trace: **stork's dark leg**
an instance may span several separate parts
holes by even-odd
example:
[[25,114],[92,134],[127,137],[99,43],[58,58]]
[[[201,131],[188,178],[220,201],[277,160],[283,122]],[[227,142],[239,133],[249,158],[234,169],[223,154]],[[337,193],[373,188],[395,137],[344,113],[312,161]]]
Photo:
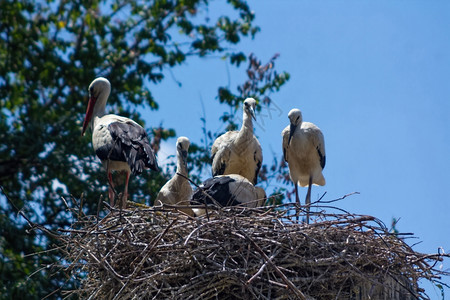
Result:
[[298,224],[299,218],[300,210],[299,212],[300,202],[298,192],[298,184],[297,182],[293,183],[295,184],[295,191],[296,199],[297,209],[297,213],[296,218]]
[[306,212],[307,210],[306,217],[306,223],[309,224],[310,207],[311,199],[311,194],[312,180],[312,176],[310,176],[309,181],[308,189],[305,201],[306,207]]

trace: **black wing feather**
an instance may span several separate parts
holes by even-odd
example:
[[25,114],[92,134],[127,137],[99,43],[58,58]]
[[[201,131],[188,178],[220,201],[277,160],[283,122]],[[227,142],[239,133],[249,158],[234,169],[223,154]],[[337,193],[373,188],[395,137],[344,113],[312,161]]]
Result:
[[224,175],[226,167],[226,165],[223,161],[220,165],[220,167],[215,171],[217,172],[213,172],[213,176],[215,176]]
[[256,157],[257,153],[256,150],[254,153],[254,159],[257,163],[257,165],[255,171],[255,175],[252,182],[255,186],[257,184],[258,176],[260,170],[262,165],[262,161],[256,159],[258,158]]
[[320,147],[315,148],[317,149],[319,156],[320,160],[320,164],[322,168],[323,169],[324,169],[326,162],[326,156],[322,154],[322,153],[319,148]]
[[[212,173],[213,177],[215,176],[224,175],[226,167],[226,166],[225,162],[221,162],[219,168],[214,170],[214,168],[212,168]],[[217,153],[217,152],[213,154],[211,158],[211,163],[213,166],[213,162],[215,157]]]
[[[209,198],[211,197],[218,203],[222,206],[232,206],[242,204],[237,201],[235,195],[231,194],[229,187],[230,184],[236,180],[232,178],[227,176],[222,177],[216,177],[208,179],[198,188],[195,191],[190,202],[195,205],[202,204],[213,204],[213,201]],[[207,193],[210,197],[204,194]]]
[[[145,130],[140,126],[132,122],[113,122],[108,125],[108,129],[114,141],[115,141],[108,151],[107,157],[100,157],[99,153],[96,154],[102,159],[108,159],[127,162],[133,175],[140,174],[146,167],[156,171],[159,171],[156,158],[150,144],[148,136]],[[99,148],[97,152],[102,152],[102,156],[105,156],[105,149],[101,150]]]

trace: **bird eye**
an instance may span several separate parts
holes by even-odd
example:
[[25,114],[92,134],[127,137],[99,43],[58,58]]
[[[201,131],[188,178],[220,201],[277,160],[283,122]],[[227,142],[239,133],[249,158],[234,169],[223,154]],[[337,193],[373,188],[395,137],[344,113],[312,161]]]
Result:
[[297,122],[299,119],[299,115],[296,120]]

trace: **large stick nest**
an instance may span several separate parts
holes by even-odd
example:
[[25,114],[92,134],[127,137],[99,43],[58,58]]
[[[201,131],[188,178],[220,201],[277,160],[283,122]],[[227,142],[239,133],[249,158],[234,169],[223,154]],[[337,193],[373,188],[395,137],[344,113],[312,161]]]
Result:
[[397,235],[389,233],[383,224],[373,217],[359,215],[318,213],[313,224],[297,223],[286,207],[256,209],[229,207],[209,211],[207,216],[193,218],[171,209],[153,208],[136,208],[119,211],[111,208],[105,218],[80,214],[77,222],[62,235],[69,272],[80,279],[79,289],[70,292],[83,298],[98,299],[341,299],[379,298],[394,299],[418,299],[427,298],[418,285],[419,279],[433,279],[441,275],[433,266],[443,258],[439,255],[426,255],[415,252]]

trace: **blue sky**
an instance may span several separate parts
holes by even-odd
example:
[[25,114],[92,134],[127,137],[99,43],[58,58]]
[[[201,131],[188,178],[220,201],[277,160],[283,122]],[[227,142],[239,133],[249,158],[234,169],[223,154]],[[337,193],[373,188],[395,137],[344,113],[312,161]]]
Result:
[[[413,248],[419,252],[434,253],[440,246],[450,253],[450,203],[448,187],[450,182],[450,100],[450,1],[341,1],[259,0],[249,2],[256,15],[256,24],[262,28],[254,40],[246,39],[235,49],[254,54],[265,62],[275,53],[281,53],[276,65],[277,70],[290,72],[291,77],[288,83],[272,97],[279,110],[270,120],[266,119],[263,129],[257,127],[255,133],[261,142],[266,163],[270,163],[273,151],[281,157],[281,131],[288,123],[287,113],[294,107],[302,109],[304,121],[311,121],[321,128],[325,136],[327,163],[324,173],[328,185],[322,187],[313,186],[312,200],[327,191],[326,199],[331,200],[352,192],[361,192],[338,203],[338,206],[351,212],[375,216],[390,226],[392,217],[401,218],[397,228],[402,232],[413,232],[418,239],[409,240],[410,244],[422,241]],[[218,86],[229,86],[233,89],[243,81],[245,74],[217,58],[192,59],[183,66],[175,68],[162,84],[154,87],[152,91],[160,106],[157,112],[143,112],[148,126],[157,126],[162,121],[164,126],[175,128],[179,136],[184,135],[200,143],[201,133],[202,100],[205,106],[208,129],[214,132],[224,130],[218,118],[225,109],[215,98]],[[161,160],[173,152],[176,140],[172,138],[159,155]],[[428,292],[432,299],[438,298],[438,292],[426,285]],[[215,14],[222,4],[214,4],[208,13]],[[306,191],[301,189],[300,196],[303,201]],[[180,88],[171,76],[183,84]],[[450,269],[448,259],[443,268]]]

